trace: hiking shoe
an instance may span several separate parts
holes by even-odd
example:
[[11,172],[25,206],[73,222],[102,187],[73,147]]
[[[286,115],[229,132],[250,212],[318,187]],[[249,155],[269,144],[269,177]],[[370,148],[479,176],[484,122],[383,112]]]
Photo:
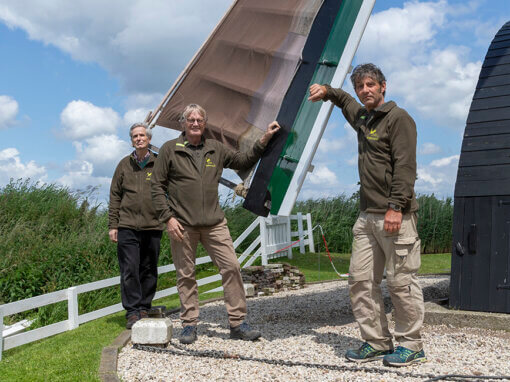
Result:
[[427,361],[425,354],[423,350],[417,351],[413,351],[410,349],[400,346],[398,346],[393,353],[384,356],[383,360],[383,364],[387,366],[394,366],[398,367],[405,366],[415,363],[419,363]]
[[145,310],[140,310],[139,315],[140,313],[140,319],[147,318],[149,317],[149,315],[147,311]]
[[243,322],[242,324],[236,327],[230,327],[230,339],[243,340],[248,341],[252,341],[256,340],[261,336],[260,332],[251,328],[250,327],[247,323]]
[[139,313],[135,313],[130,315],[127,317],[126,329],[131,329],[136,322],[140,319],[140,316],[137,314]]
[[360,363],[375,361],[381,359],[385,356],[391,354],[393,350],[377,350],[365,341],[358,349],[351,349],[346,352],[345,357],[350,361]]
[[196,326],[195,326],[187,325],[189,326],[185,326],[181,332],[180,338],[179,339],[180,343],[185,344],[191,344],[197,340],[197,331]]

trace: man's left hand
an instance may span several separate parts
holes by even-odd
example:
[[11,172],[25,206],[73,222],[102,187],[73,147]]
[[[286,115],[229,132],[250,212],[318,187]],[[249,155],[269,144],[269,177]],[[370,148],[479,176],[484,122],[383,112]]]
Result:
[[385,215],[384,224],[384,230],[389,233],[394,233],[399,231],[401,227],[402,219],[402,212],[399,212],[389,208],[386,213]]
[[277,121],[273,121],[273,122],[269,124],[264,134],[260,139],[261,144],[265,146],[272,138],[275,133],[281,128]]

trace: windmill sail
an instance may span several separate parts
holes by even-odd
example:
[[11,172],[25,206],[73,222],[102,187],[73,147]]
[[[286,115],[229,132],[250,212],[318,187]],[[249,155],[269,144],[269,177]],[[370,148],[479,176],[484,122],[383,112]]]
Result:
[[[177,130],[183,130],[178,120],[186,104],[195,103],[202,105],[208,112],[208,124],[204,134],[209,138],[216,139],[233,148],[245,151],[261,136],[271,121],[278,120],[282,128],[269,144],[257,168],[243,206],[260,215],[290,213],[318,144],[330,112],[324,111],[320,104],[313,104],[306,101],[307,88],[314,82],[329,83],[337,77],[337,87],[343,82],[371,11],[375,0],[237,0],[233,5],[150,118],[149,122]],[[267,202],[271,198],[270,209]]]

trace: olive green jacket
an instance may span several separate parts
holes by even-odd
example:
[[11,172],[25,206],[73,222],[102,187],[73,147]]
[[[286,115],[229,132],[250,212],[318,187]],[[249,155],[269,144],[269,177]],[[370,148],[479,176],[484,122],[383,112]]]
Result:
[[248,153],[231,150],[218,141],[211,139],[203,139],[202,159],[201,166],[197,166],[183,133],[177,138],[167,142],[162,146],[154,169],[154,173],[151,181],[153,202],[162,222],[167,222],[171,217],[175,217],[181,224],[192,226],[212,226],[224,220],[224,214],[219,205],[218,196],[218,184],[224,168],[238,169],[247,169],[253,166],[264,152],[264,146],[258,141]]
[[361,186],[360,191],[360,211],[383,213],[387,211],[389,202],[401,206],[403,213],[418,211],[418,205],[415,197],[414,184],[417,176],[416,155],[417,132],[415,122],[406,111],[398,107],[395,102],[390,101],[369,112],[350,95],[341,89],[334,89],[325,84],[327,91],[324,101],[329,100],[342,109],[343,115],[357,133],[358,139],[358,166]]
[[139,166],[132,154],[125,157],[120,161],[114,173],[111,184],[110,190],[109,213],[109,221],[108,225],[109,229],[126,228],[137,230],[162,230],[166,227],[159,222],[157,214],[152,202],[151,191],[151,179],[153,172],[156,156],[152,151],[150,157],[146,165],[143,169]]

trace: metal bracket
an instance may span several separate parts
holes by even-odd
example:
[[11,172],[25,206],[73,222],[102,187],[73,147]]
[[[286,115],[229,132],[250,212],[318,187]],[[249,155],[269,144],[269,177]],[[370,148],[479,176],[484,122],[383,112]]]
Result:
[[319,65],[322,65],[330,67],[336,67],[338,66],[338,62],[334,61],[324,60],[320,62],[319,61]]
[[457,242],[456,246],[455,247],[458,255],[461,256],[465,255],[465,253],[464,249],[460,243],[461,242]]

